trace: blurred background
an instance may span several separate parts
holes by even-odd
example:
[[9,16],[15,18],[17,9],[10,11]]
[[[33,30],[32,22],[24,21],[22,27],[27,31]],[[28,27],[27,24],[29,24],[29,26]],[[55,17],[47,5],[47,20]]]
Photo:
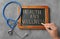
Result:
[[[24,33],[29,33],[30,32],[29,36],[23,39],[52,39],[49,34],[46,30],[31,30],[31,32],[29,30],[22,30],[17,27],[15,28],[16,33],[18,34],[17,36],[14,32],[13,36],[9,36],[9,34],[8,34],[8,30],[10,30],[10,29],[6,23],[5,19],[3,18],[3,16],[2,16],[2,9],[7,2],[10,2],[11,0],[0,0],[0,39],[21,39],[19,36],[23,37],[24,36]],[[60,36],[60,0],[14,0],[17,1],[21,3],[21,5],[26,5],[26,6],[30,6],[31,5],[32,6],[33,5],[33,6],[35,5],[36,6],[36,5],[42,6],[42,5],[46,5],[49,6],[50,9],[50,20],[51,22],[55,23],[58,28],[58,31]],[[13,17],[14,19],[17,18],[14,15],[19,16],[17,15],[17,10],[16,10],[17,5],[13,5],[16,6],[16,7],[11,6],[8,9],[10,9],[11,11],[9,11],[6,9],[6,12],[7,14],[6,15],[7,17]],[[13,11],[11,12],[11,11]],[[12,12],[14,12],[12,13]],[[20,35],[18,36],[18,35]],[[16,14],[15,13],[16,13]]]

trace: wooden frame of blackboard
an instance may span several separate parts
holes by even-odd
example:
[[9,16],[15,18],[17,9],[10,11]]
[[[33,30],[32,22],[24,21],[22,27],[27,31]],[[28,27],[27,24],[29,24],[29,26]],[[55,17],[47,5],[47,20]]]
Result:
[[[25,9],[28,8],[28,9],[33,8],[31,9],[38,8],[42,8],[40,9],[44,8],[45,10],[45,23],[49,23],[49,7],[47,6],[22,6],[23,10],[25,7]],[[29,25],[27,26],[21,25],[21,20],[22,22],[21,17],[18,21],[18,28],[21,29],[36,29],[34,30],[39,29],[45,30],[45,27],[41,25],[37,26],[31,25],[33,26]],[[20,15],[20,7],[18,7],[18,12]]]

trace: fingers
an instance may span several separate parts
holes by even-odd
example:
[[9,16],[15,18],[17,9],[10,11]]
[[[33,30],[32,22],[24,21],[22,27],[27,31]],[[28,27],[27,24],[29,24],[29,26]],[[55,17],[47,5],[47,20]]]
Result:
[[41,22],[42,26],[43,24],[47,31],[48,30],[52,30],[53,28],[53,23],[45,23],[47,24],[42,23]]
[[41,22],[42,26],[43,24],[46,29],[47,31],[49,27],[47,23],[46,24],[42,23]]
[[47,24],[42,23],[41,22],[42,26],[43,24],[47,31],[48,30],[56,30],[57,29],[54,23],[45,23]]

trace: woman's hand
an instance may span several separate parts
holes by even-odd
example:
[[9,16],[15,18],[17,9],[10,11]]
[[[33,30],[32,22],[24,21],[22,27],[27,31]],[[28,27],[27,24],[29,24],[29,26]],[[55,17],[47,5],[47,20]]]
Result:
[[53,39],[59,39],[57,29],[56,25],[53,23],[47,23],[45,24],[41,23],[43,26],[44,24],[44,26],[49,33],[52,38],[53,36]]

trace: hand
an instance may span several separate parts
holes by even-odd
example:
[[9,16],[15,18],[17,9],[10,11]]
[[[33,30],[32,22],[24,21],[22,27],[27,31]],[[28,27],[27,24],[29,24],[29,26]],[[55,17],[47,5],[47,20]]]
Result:
[[55,39],[59,38],[58,37],[57,27],[56,27],[54,23],[47,23],[45,24],[41,23],[43,26],[44,24],[44,26],[49,33],[50,35],[51,36]]

